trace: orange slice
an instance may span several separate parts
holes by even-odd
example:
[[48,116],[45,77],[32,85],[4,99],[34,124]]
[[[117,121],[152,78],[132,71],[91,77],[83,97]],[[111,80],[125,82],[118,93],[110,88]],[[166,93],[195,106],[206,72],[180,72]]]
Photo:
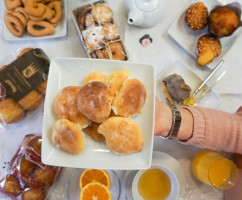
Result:
[[95,182],[94,183],[90,183],[85,186],[82,190],[80,194],[80,200],[111,200],[111,194],[108,188],[102,184]]
[[85,187],[87,184],[97,182],[102,184],[108,188],[110,187],[110,177],[107,171],[105,170],[91,169],[87,169],[83,171],[79,180],[79,185],[81,189]]

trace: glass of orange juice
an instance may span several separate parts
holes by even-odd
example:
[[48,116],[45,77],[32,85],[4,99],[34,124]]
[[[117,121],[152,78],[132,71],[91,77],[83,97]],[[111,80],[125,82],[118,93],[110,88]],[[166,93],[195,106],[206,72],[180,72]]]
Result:
[[238,169],[234,163],[230,160],[224,157],[218,153],[217,152],[209,151],[200,151],[194,158],[192,162],[192,171],[195,177],[199,180],[204,183],[212,186],[218,189],[225,190],[229,189],[235,185],[237,181],[239,176]]

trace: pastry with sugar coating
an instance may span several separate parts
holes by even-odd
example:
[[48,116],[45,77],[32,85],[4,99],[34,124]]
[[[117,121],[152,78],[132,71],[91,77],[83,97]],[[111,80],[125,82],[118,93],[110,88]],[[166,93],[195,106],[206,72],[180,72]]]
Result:
[[72,122],[80,124],[82,127],[83,128],[87,127],[89,121],[79,110],[77,106],[77,97],[79,92],[81,88],[80,86],[68,86],[64,88],[63,88],[59,94],[58,95],[54,103],[54,111],[60,120],[61,119],[67,119],[71,121]]
[[85,148],[86,143],[84,133],[83,133],[80,125],[76,123],[74,123],[66,119],[61,119],[56,121],[53,127],[52,136],[52,140],[53,142],[59,149],[72,154],[79,154],[83,152]]
[[137,79],[129,79],[125,81],[124,81],[122,86],[119,92],[114,98],[112,104],[112,109],[115,114],[121,116],[126,117],[130,117],[141,112],[141,110],[146,100],[146,96],[147,94],[145,86]]
[[109,84],[112,91],[114,97],[118,92],[122,86],[123,82],[126,80],[127,80],[130,75],[129,71],[126,69],[122,69],[118,71],[114,71],[111,75],[108,81],[108,86]]
[[108,79],[108,75],[107,75],[102,72],[92,72],[88,74],[84,79],[84,85],[85,85],[91,82],[96,81],[102,82],[106,84]]
[[89,119],[95,122],[100,123],[107,119],[109,116],[111,112],[111,103],[113,99],[112,92],[111,94],[111,89],[105,84],[101,82],[95,81],[89,83],[81,88],[78,95],[77,99],[77,103],[79,111]]
[[118,117],[110,117],[101,124],[98,129],[98,132],[104,135],[106,142],[106,146],[111,150],[116,153],[121,154],[128,154],[141,151],[143,146],[143,139],[142,132],[140,127],[135,121],[130,118]]

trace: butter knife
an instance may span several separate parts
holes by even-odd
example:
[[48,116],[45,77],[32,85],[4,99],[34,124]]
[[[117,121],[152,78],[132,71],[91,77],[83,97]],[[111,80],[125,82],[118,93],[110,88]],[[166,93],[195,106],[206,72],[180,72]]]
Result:
[[198,87],[193,93],[190,98],[192,98],[198,94],[203,87],[210,79],[220,67],[224,62],[223,58],[215,67],[207,76],[205,79]]

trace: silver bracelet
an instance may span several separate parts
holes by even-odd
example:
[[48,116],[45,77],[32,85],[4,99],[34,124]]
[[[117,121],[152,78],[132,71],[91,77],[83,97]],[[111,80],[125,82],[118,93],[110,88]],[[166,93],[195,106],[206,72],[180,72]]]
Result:
[[163,137],[164,136],[160,136],[164,139],[170,139],[177,138],[177,137],[181,123],[181,114],[177,107],[176,106],[172,104],[168,104],[170,107],[172,111],[172,124],[169,132],[167,136]]

